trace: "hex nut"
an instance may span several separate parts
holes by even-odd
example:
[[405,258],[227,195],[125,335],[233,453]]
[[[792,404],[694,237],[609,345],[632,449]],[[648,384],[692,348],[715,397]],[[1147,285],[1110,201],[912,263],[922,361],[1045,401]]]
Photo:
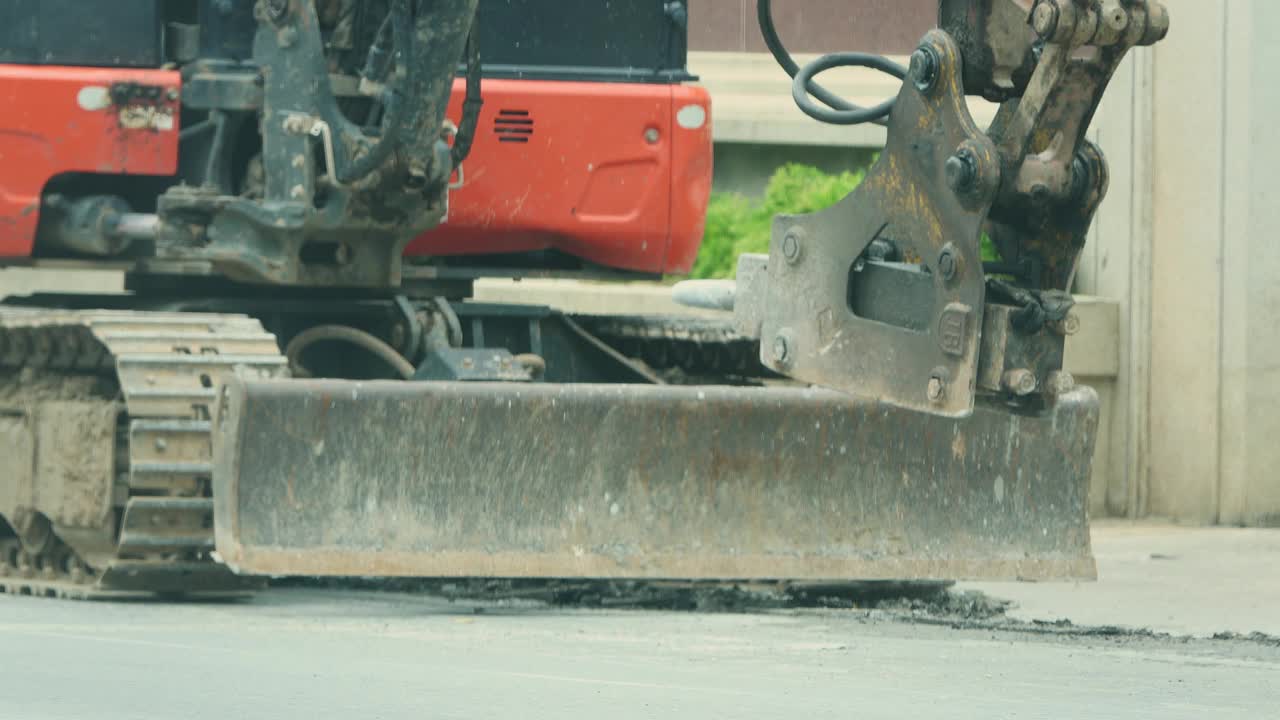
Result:
[[929,401],[935,403],[940,403],[945,399],[946,391],[946,383],[942,378],[934,376],[930,378],[927,387],[926,394]]
[[1019,396],[1025,396],[1035,392],[1038,383],[1035,374],[1030,370],[1023,368],[1014,368],[1006,371],[1002,377],[1002,383],[1007,391]]
[[923,93],[931,91],[937,83],[941,63],[936,51],[932,46],[924,45],[916,49],[910,59],[909,70],[916,88]]
[[798,263],[803,255],[803,243],[802,239],[803,231],[798,228],[789,228],[783,237],[782,248],[784,257],[788,263],[794,265]]
[[1060,17],[1059,9],[1052,1],[1038,3],[1032,12],[1031,23],[1034,30],[1042,39],[1049,40],[1056,34]]
[[1064,394],[1073,390],[1075,386],[1075,381],[1073,376],[1069,372],[1063,371],[1053,371],[1048,374],[1046,385],[1046,391],[1050,394],[1055,396]]
[[947,182],[952,191],[958,194],[963,194],[972,191],[977,184],[978,174],[977,161],[970,150],[962,147],[946,161],[944,168]]
[[960,260],[954,246],[949,242],[940,252],[937,263],[938,270],[944,280],[949,281],[955,278],[959,270]]
[[787,339],[783,334],[779,333],[774,339],[772,348],[775,360],[780,363],[788,363],[790,355],[790,348]]

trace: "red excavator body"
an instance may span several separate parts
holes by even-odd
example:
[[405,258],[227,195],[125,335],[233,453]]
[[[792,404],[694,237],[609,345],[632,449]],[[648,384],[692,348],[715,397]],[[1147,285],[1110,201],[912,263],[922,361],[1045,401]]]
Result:
[[[452,193],[447,221],[408,246],[409,255],[446,255],[511,254],[556,250],[600,266],[651,273],[683,273],[689,271],[701,242],[712,177],[712,152],[709,97],[705,89],[695,86],[554,81],[496,80],[485,84],[485,103],[471,155],[463,169],[460,188]],[[463,88],[461,81],[455,86],[451,116],[460,114]]]
[[[702,237],[712,174],[710,102],[705,89],[689,85],[499,79],[486,82],[479,130],[451,201],[446,221],[408,246],[407,255],[455,257],[522,254],[551,250],[606,268],[654,274],[686,272],[691,266]],[[89,173],[126,187],[131,176],[173,176],[179,165],[181,75],[174,71],[149,69],[0,65],[0,101],[9,109],[0,125],[0,257],[23,258],[40,254],[35,245],[43,192],[54,177]],[[459,118],[465,83],[456,82],[449,116]],[[111,96],[145,89],[146,96],[120,103]]]

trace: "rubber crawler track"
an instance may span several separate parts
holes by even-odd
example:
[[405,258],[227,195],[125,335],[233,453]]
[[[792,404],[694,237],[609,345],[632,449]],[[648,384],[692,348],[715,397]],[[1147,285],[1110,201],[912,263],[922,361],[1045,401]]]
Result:
[[[119,408],[110,519],[101,529],[115,545],[114,556],[92,568],[71,548],[81,540],[59,537],[61,526],[52,523],[52,536],[38,554],[29,553],[15,538],[0,539],[0,590],[11,593],[79,599],[165,594],[226,595],[259,586],[258,579],[238,577],[210,558],[213,547],[211,478],[211,413],[221,378],[234,372],[283,377],[286,366],[274,336],[265,332],[257,319],[239,315],[118,311],[74,311],[0,306],[0,380],[6,387],[0,398],[0,413],[27,423],[44,400],[70,386],[94,388],[82,399]],[[0,500],[8,493],[38,492],[18,486],[18,477],[6,477],[0,463]],[[45,516],[59,517],[59,507],[36,507]],[[18,518],[5,518],[11,527],[19,527]]]

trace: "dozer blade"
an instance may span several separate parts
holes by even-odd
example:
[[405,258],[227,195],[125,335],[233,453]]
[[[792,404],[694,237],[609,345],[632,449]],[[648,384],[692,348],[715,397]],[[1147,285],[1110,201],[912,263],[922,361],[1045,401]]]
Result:
[[273,380],[233,382],[224,392],[216,425],[214,486],[216,543],[219,556],[237,572],[263,575],[831,580],[1094,579],[1085,501],[1098,411],[1097,395],[1086,387],[1061,396],[1051,411],[1021,416],[999,406],[979,404],[971,418],[956,420],[890,407],[821,389]]

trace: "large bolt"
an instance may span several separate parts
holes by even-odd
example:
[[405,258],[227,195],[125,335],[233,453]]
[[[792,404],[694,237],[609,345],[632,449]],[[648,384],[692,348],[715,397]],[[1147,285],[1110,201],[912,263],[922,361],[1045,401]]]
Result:
[[1082,154],[1077,154],[1073,159],[1071,167],[1071,174],[1069,191],[1071,201],[1076,202],[1083,200],[1090,187],[1091,175],[1088,162]]
[[775,360],[779,363],[786,363],[789,361],[790,351],[789,344],[786,337],[780,333],[774,338],[773,345],[773,353]]
[[909,70],[917,89],[923,93],[927,93],[936,85],[940,67],[940,60],[936,51],[931,47],[926,45],[918,48],[911,56]]
[[1139,42],[1140,45],[1149,46],[1165,38],[1168,34],[1170,23],[1168,11],[1161,2],[1148,3],[1148,17],[1146,31]]
[[958,271],[959,261],[956,251],[953,245],[949,243],[940,251],[937,263],[938,270],[944,280],[949,281],[955,277]]
[[927,397],[930,402],[936,403],[940,403],[945,399],[946,389],[946,383],[942,378],[935,376],[929,379],[926,391]]
[[966,148],[961,148],[945,162],[946,179],[949,187],[957,194],[964,194],[970,192],[976,186],[978,172],[976,159],[971,151]]
[[1048,374],[1046,384],[1046,390],[1049,394],[1057,396],[1070,392],[1075,386],[1074,378],[1069,372],[1063,371],[1053,371]]
[[1049,203],[1051,195],[1048,185],[1042,182],[1036,182],[1030,187],[1029,194],[1032,203],[1038,206],[1043,206]]
[[1032,13],[1031,24],[1036,33],[1044,40],[1050,40],[1057,31],[1060,17],[1059,11],[1055,3],[1051,0],[1043,0],[1037,4]]
[[650,128],[645,131],[644,137],[647,144],[653,145],[659,142],[661,135],[659,130],[655,128]]
[[1007,370],[1002,377],[1002,383],[1007,390],[1018,396],[1025,396],[1034,392],[1037,386],[1037,379],[1034,373],[1027,369],[1021,368]]
[[798,228],[792,228],[787,230],[782,243],[783,254],[787,262],[793,265],[799,262],[803,253],[803,246],[801,237],[802,231]]
[[1051,329],[1058,334],[1064,336],[1069,336],[1074,335],[1080,330],[1080,321],[1078,317],[1075,313],[1068,313],[1063,319],[1052,323]]
[[1109,0],[1102,5],[1101,20],[1110,30],[1116,33],[1121,33],[1127,28],[1129,21],[1129,15],[1122,3],[1122,0]]

